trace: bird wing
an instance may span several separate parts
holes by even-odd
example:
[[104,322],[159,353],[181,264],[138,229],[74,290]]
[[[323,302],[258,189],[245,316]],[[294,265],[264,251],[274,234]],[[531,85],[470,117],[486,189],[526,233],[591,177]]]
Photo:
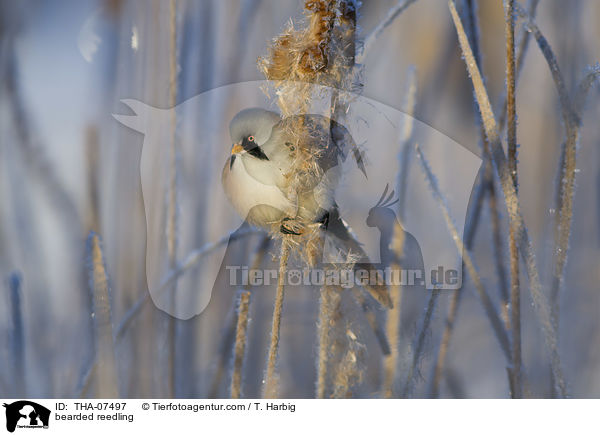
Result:
[[269,156],[276,159],[285,158],[291,159],[299,151],[304,151],[315,157],[315,160],[323,174],[332,169],[337,167],[346,160],[347,156],[351,153],[361,172],[367,177],[363,154],[356,144],[349,131],[341,124],[325,116],[314,114],[292,116],[285,118],[274,127],[271,139],[263,147]]

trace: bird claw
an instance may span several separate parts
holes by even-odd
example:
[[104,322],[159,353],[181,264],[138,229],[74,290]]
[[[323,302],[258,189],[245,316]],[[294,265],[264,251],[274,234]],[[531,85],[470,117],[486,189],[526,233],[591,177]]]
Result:
[[287,235],[301,235],[303,232],[303,225],[297,221],[291,218],[284,218],[281,224],[280,228],[280,232]]

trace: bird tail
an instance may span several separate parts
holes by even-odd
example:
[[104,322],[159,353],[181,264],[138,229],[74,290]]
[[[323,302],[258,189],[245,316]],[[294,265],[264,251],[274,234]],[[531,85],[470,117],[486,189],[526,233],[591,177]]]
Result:
[[[370,263],[369,258],[349,227],[342,219],[339,214],[337,206],[334,206],[329,212],[327,227],[327,232],[333,235],[340,241],[341,247],[347,253],[359,258],[354,267],[355,272],[359,270],[366,271],[369,277],[378,276],[376,269],[372,263]],[[383,281],[373,285],[370,280],[363,284],[364,289],[378,302],[383,306],[391,309],[393,306],[388,287]]]

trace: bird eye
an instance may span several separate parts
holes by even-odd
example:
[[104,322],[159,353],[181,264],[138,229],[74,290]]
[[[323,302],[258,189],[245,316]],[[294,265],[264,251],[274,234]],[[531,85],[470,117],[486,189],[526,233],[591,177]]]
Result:
[[249,142],[254,142],[255,139],[254,136],[249,136],[248,139]]

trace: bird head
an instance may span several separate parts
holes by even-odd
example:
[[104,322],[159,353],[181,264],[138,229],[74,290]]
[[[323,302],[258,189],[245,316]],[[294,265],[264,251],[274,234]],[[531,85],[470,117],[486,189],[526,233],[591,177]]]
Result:
[[269,140],[274,126],[281,120],[280,116],[276,113],[259,108],[250,108],[241,111],[233,118],[229,126],[230,136],[233,144],[231,151],[232,156],[230,165],[232,165],[236,155],[245,155],[263,160],[269,160],[261,147],[265,143]]

